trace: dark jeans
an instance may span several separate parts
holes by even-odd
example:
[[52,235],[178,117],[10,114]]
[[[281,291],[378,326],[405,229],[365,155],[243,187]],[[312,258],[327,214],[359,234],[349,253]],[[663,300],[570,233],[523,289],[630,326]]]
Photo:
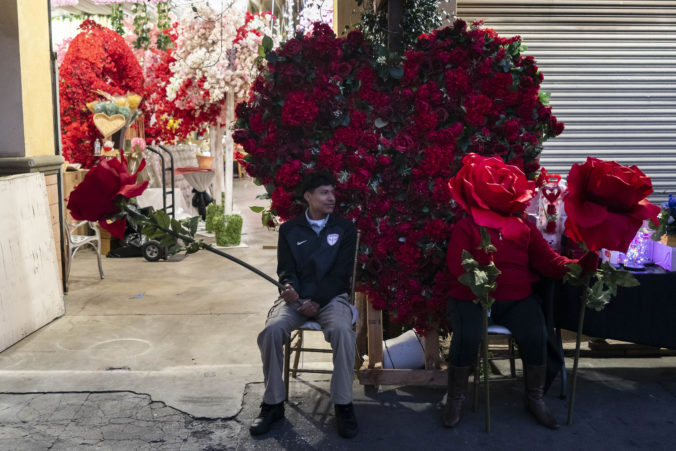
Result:
[[[512,301],[496,301],[492,307],[489,323],[505,326],[511,331],[520,351],[521,357],[526,365],[545,365],[547,336],[547,331],[540,298],[535,295],[531,295],[524,299]],[[450,364],[456,366],[466,366],[471,365],[475,362],[482,336],[482,306],[471,301],[451,299],[447,303],[447,319],[452,326],[453,332],[450,350]]]

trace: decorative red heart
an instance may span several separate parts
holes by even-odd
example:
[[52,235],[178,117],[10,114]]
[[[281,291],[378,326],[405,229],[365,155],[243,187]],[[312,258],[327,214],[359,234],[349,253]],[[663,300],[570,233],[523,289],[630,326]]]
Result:
[[557,186],[545,186],[541,188],[542,193],[547,200],[551,203],[555,202],[559,197],[561,195],[562,191],[561,187]]
[[551,108],[541,103],[538,93],[542,77],[532,57],[520,55],[520,38],[502,38],[493,31],[458,20],[454,25],[420,37],[414,47],[406,51],[402,63],[386,62],[386,53],[372,47],[358,30],[338,39],[327,25],[315,25],[312,34],[296,36],[266,56],[268,66],[252,85],[249,101],[237,105],[237,129],[232,138],[245,149],[247,172],[264,185],[272,201],[271,210],[284,220],[303,212],[306,207],[296,199],[304,173],[327,169],[337,176],[338,212],[355,222],[361,233],[358,290],[365,291],[375,308],[393,310],[392,320],[411,325],[424,332],[428,327],[438,328],[443,320],[451,276],[445,265],[447,242],[458,209],[451,201],[448,181],[459,169],[463,156],[471,152],[481,155],[497,155],[531,175],[537,168],[538,144],[561,133],[564,126],[552,115]]

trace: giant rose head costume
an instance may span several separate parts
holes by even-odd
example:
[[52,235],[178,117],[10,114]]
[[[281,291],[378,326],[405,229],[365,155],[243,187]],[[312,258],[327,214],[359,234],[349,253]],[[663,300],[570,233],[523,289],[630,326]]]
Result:
[[567,178],[568,188],[564,201],[567,218],[565,223],[566,235],[577,242],[584,242],[589,250],[607,249],[625,252],[644,220],[651,219],[656,222],[660,208],[652,204],[645,198],[653,192],[651,180],[636,166],[627,167],[613,161],[604,161],[588,156],[586,163],[573,165]]
[[125,219],[121,218],[109,223],[108,219],[115,217],[122,211],[116,202],[119,196],[129,199],[141,195],[146,188],[149,182],[136,183],[137,173],[145,168],[145,160],[142,160],[136,173],[130,175],[126,159],[121,155],[120,160],[116,159],[104,160],[90,170],[86,175],[82,183],[77,186],[70,195],[67,206],[73,218],[77,220],[98,221],[100,226],[108,231],[117,238],[123,238],[126,224]]
[[518,217],[522,215],[533,195],[535,183],[527,180],[526,176],[518,167],[505,164],[501,158],[495,157],[484,157],[471,152],[462,159],[463,165],[457,174],[450,180],[449,185],[453,199],[471,216],[476,224],[499,230],[505,238],[512,239],[518,237],[523,230],[522,223]]

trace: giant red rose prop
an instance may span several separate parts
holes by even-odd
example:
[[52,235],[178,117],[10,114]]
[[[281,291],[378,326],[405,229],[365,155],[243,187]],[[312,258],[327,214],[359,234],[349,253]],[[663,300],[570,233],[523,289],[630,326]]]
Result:
[[589,250],[607,249],[627,252],[628,247],[644,220],[651,219],[656,223],[661,208],[651,203],[645,198],[653,192],[651,180],[636,166],[627,167],[613,161],[604,161],[588,156],[586,163],[573,165],[567,178],[568,188],[564,201],[567,218],[565,224],[565,234],[576,242],[584,242]]
[[67,206],[73,218],[79,220],[98,221],[100,226],[108,231],[117,238],[124,238],[126,220],[122,218],[110,223],[106,220],[122,212],[116,202],[119,195],[129,199],[141,195],[146,188],[149,182],[136,183],[137,174],[146,166],[143,159],[136,173],[130,175],[126,159],[121,155],[121,160],[113,159],[102,161],[88,172],[83,180],[70,194]]
[[249,101],[236,106],[238,120],[234,140],[245,148],[247,172],[264,185],[272,201],[271,210],[285,220],[303,211],[298,190],[303,174],[320,169],[332,170],[338,181],[338,204],[340,213],[355,221],[362,234],[358,290],[366,291],[375,307],[392,311],[391,319],[423,329],[443,318],[450,276],[444,264],[448,238],[454,219],[448,180],[456,173],[465,154],[494,155],[518,166],[528,174],[535,172],[543,141],[560,133],[563,128],[537,94],[542,77],[531,57],[521,57],[519,38],[502,38],[490,29],[467,25],[459,19],[453,26],[420,37],[414,48],[407,51],[402,62],[386,63],[357,30],[337,39],[328,25],[316,25],[311,34],[298,36],[266,55],[267,67],[252,85]]
[[479,225],[499,230],[508,239],[516,238],[523,228],[515,216],[522,214],[532,198],[535,182],[527,180],[525,174],[515,166],[505,164],[502,159],[495,157],[485,157],[472,153],[465,156],[462,161],[463,165],[456,175],[449,182],[452,197],[463,209],[471,215],[475,223]]

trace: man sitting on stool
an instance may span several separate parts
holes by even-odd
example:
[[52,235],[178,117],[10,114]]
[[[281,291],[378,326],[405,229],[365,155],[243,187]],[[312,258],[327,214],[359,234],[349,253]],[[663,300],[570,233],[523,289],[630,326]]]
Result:
[[272,423],[284,417],[285,386],[283,380],[283,348],[292,331],[311,318],[320,323],[326,341],[332,344],[334,368],[331,383],[331,393],[335,408],[338,431],[341,436],[351,438],[357,434],[358,428],[352,402],[353,395],[352,391],[356,335],[352,328],[352,311],[348,298],[356,239],[356,229],[353,223],[332,213],[335,207],[335,180],[330,173],[320,172],[309,174],[304,181],[302,192],[307,205],[306,211],[280,227],[278,243],[278,274],[280,282],[286,286],[269,312],[265,327],[257,338],[263,363],[265,390],[260,413],[250,427],[251,435],[258,435],[268,432]]

